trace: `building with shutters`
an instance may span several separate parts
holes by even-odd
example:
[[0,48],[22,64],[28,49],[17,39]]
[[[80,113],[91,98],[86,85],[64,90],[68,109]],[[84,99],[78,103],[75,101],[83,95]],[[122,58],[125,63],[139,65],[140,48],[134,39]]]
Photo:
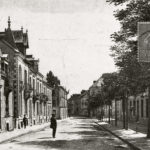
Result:
[[0,57],[1,61],[0,88],[1,97],[0,104],[0,127],[1,131],[10,130],[15,128],[19,128],[19,129],[23,127],[23,118],[25,114],[28,119],[28,125],[40,124],[49,121],[52,111],[52,90],[47,84],[45,78],[39,70],[39,60],[34,58],[32,55],[27,55],[26,51],[29,47],[28,35],[28,31],[24,32],[22,27],[20,30],[11,30],[11,22],[9,17],[8,22],[8,27],[3,31],[5,32],[0,32],[0,47],[1,53]]
[[63,119],[68,117],[68,112],[67,99],[68,91],[62,86],[58,86],[54,88],[53,91],[53,113],[56,114],[56,118],[59,119]]

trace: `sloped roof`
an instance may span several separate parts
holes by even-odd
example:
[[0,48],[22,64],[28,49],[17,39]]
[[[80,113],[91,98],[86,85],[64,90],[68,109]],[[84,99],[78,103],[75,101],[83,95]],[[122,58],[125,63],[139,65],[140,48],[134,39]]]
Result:
[[12,35],[13,33],[15,43],[23,43],[23,32],[20,30],[14,30],[16,31],[12,31]]
[[27,33],[23,33],[23,30],[7,30],[9,29],[5,30],[5,32],[0,32],[0,39],[5,39],[7,35],[8,37],[9,35],[9,39],[11,35],[12,36],[11,41],[14,41],[10,43],[12,44],[10,45],[13,45],[13,47],[16,47],[16,43],[17,44],[21,43],[22,44],[26,47],[28,48],[29,47],[28,42],[28,33],[26,32]]
[[28,34],[27,33],[23,33],[23,31],[21,30],[13,30],[12,33],[14,38],[14,42],[17,43],[23,43],[25,47],[26,45],[28,48]]
[[5,32],[0,32],[0,38],[4,38],[5,34]]
[[27,33],[23,33],[23,31],[21,30],[13,30],[12,33],[14,38],[14,42],[17,43],[23,43],[25,47],[26,45],[28,48],[28,37]]

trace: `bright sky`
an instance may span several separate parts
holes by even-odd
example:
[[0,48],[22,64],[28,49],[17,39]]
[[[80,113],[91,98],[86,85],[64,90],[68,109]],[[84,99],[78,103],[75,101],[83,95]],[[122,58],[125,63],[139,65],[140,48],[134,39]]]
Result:
[[119,24],[113,16],[113,6],[109,6],[104,0],[0,0],[0,31],[3,31],[7,26],[7,20],[10,15],[12,23],[11,26],[12,30],[15,29],[20,29],[22,25],[25,31],[27,28],[29,31],[29,45],[28,54],[33,54],[35,58],[40,58],[40,72],[45,75],[50,69],[61,81],[62,85],[69,89],[70,94],[75,93],[79,93],[83,89],[88,89],[92,84],[93,80],[97,80],[101,75],[103,73],[116,71],[114,64],[113,59],[109,56],[111,43],[110,34],[119,29]]

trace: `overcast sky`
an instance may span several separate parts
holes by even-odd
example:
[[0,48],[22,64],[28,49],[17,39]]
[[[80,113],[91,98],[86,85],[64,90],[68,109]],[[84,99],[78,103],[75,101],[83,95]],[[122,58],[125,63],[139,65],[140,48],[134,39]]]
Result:
[[103,73],[116,71],[114,64],[113,59],[109,56],[111,43],[110,34],[119,29],[119,24],[113,16],[113,6],[109,6],[104,0],[0,0],[0,31],[4,30],[7,26],[7,20],[9,15],[12,21],[11,28],[14,29],[20,29],[22,25],[25,31],[27,28],[29,31],[29,45],[28,54],[33,54],[35,57],[40,59],[40,71],[45,75],[51,69],[57,77],[58,76],[63,86],[70,90],[70,94],[75,93],[79,93],[83,89],[88,89],[92,84],[93,80],[97,80]]

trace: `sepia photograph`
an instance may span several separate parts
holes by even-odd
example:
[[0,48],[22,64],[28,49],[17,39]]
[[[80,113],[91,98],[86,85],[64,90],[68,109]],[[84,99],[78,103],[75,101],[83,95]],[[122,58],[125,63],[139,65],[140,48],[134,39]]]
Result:
[[150,0],[0,0],[0,150],[150,150],[150,42]]

